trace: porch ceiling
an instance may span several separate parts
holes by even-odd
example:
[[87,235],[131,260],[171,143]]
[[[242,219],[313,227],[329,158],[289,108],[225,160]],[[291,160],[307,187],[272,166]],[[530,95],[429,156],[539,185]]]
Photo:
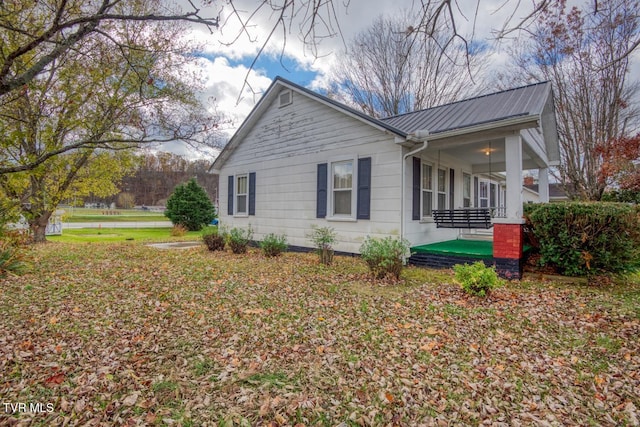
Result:
[[[444,146],[441,148],[428,146],[427,151],[435,155],[439,151],[450,156],[471,164],[473,173],[506,172],[505,147],[505,137],[468,142],[463,145],[455,145],[448,147]],[[530,150],[525,139],[523,139],[523,170],[533,169],[544,167],[543,163],[539,159],[532,155],[532,150]]]

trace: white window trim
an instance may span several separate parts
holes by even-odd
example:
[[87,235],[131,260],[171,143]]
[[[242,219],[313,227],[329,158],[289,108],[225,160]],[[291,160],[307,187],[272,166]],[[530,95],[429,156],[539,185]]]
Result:
[[[293,100],[293,91],[289,89],[285,89],[285,90],[280,91],[278,95],[278,102],[279,108],[281,108],[289,105],[292,104]],[[284,103],[283,104],[282,99],[281,97],[286,94],[288,94],[288,102]]]
[[[235,185],[234,204],[234,217],[249,217],[249,198],[250,188],[249,173],[244,173],[242,174],[236,174],[235,179],[234,187]],[[238,183],[241,177],[246,178],[247,184],[247,193],[239,193],[239,187]],[[242,195],[246,196],[246,204],[245,202],[246,211],[241,213],[238,209],[239,205],[238,201],[238,197]]]
[[[328,160],[328,169],[327,178],[329,182],[327,187],[329,192],[327,207],[327,221],[340,221],[353,222],[357,221],[357,180],[358,172],[357,168],[358,162],[358,157],[354,155],[354,156],[339,157]],[[351,198],[351,214],[349,215],[334,214],[334,192],[333,165],[337,163],[342,163],[345,162],[352,162],[352,175]]]
[[474,197],[474,189],[473,180],[474,178],[472,173],[464,170],[462,172],[461,195],[462,207],[465,208],[464,205],[464,201],[465,197],[464,192],[464,177],[465,175],[469,176],[469,204],[468,208],[469,208],[473,207]]
[[[450,183],[449,174],[450,169],[447,167],[439,166],[435,174],[436,176],[436,192],[435,203],[434,207],[438,210],[444,210],[449,209],[449,197]],[[439,191],[439,171],[444,171],[444,187],[443,191]],[[440,194],[445,196],[444,203],[444,207],[440,207],[438,203],[439,198]]]
[[[420,214],[422,219],[432,219],[432,214],[427,215],[423,210],[424,206],[424,202],[425,192],[431,191],[431,205],[432,211],[434,208],[434,193],[436,193],[434,186],[434,168],[432,163],[428,162],[422,161],[420,171]],[[424,178],[423,176],[424,166],[426,165],[431,167],[431,184],[432,188],[430,190],[423,187]]]

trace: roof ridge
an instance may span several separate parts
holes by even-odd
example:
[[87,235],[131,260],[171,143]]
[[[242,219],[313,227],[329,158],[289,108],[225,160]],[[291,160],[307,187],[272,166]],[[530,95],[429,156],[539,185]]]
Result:
[[546,81],[537,82],[522,86],[489,93],[472,97],[435,106],[423,109],[385,117],[379,119],[377,120],[384,121],[400,117],[414,114],[445,107],[457,104],[471,101],[492,96],[500,95],[509,92],[526,89],[527,88],[540,85],[548,84],[551,82],[548,80],[544,80]]

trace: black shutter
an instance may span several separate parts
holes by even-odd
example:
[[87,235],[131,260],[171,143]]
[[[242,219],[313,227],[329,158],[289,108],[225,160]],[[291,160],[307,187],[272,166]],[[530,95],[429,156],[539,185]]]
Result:
[[454,169],[452,168],[450,169],[449,190],[449,209],[453,210],[454,208],[454,187],[455,179],[454,181],[455,176]]
[[474,177],[474,207],[479,207],[479,182],[478,177]]
[[248,206],[248,215],[255,215],[256,190],[255,185],[256,187],[256,174],[257,173],[253,172],[249,174],[249,183]]
[[412,220],[419,220],[421,216],[420,196],[421,184],[421,159],[417,157],[413,157],[413,165],[412,188],[412,196],[413,200],[412,207]]
[[229,176],[228,179],[228,215],[233,215],[234,213],[233,198],[234,200],[234,176]]
[[370,219],[371,174],[371,157],[358,159],[358,171],[357,194],[357,219]]
[[316,218],[325,218],[327,214],[327,183],[328,165],[327,163],[317,164],[317,199]]

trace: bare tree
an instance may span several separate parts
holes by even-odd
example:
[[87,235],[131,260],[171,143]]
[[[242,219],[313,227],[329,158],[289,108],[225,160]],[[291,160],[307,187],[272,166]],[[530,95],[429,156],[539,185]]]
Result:
[[346,94],[348,103],[375,117],[385,117],[422,109],[457,100],[476,91],[472,79],[481,69],[485,62],[481,54],[476,52],[471,55],[471,59],[467,61],[467,52],[455,46],[444,47],[445,40],[436,33],[430,35],[412,30],[411,24],[411,13],[407,13],[393,17],[380,17],[367,29],[360,33],[349,43],[349,47],[339,57],[331,73],[332,93],[338,96],[342,93]]
[[612,0],[605,3],[599,3],[595,12],[574,7],[569,10],[562,1],[546,9],[538,15],[532,38],[518,48],[516,80],[538,81],[543,80],[553,81],[562,159],[558,172],[561,181],[571,196],[584,199],[599,200],[607,187],[613,184],[616,174],[610,173],[611,153],[617,152],[614,146],[634,135],[638,130],[639,111],[638,106],[639,82],[629,80],[630,60],[626,53],[632,48],[640,31],[639,0]]

